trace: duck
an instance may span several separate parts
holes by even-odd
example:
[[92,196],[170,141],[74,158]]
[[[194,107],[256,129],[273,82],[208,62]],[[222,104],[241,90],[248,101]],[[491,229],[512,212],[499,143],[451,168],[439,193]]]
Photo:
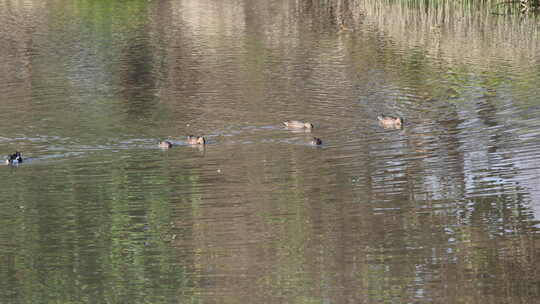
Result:
[[189,135],[187,138],[187,143],[191,145],[205,145],[206,141],[204,137],[202,136],[197,136]]
[[350,28],[345,25],[346,24],[341,23],[339,27],[338,33],[339,31],[340,33],[353,31],[354,30]]
[[313,138],[310,143],[311,145],[318,146],[322,145],[322,140],[320,138],[314,137]]
[[404,118],[400,117],[389,116],[382,114],[377,117],[377,118],[381,127],[388,129],[402,129],[403,127],[403,119]]
[[23,161],[22,155],[20,151],[19,153],[18,151],[13,154],[7,156],[9,157],[5,160],[6,164],[15,164],[22,163]]
[[289,128],[296,129],[308,129],[310,130],[314,128],[313,124],[312,124],[308,122],[304,122],[295,120],[290,120],[292,121],[287,121],[283,122],[284,125]]
[[158,145],[160,148],[167,149],[172,148],[173,144],[169,141],[165,140],[166,141],[160,141]]

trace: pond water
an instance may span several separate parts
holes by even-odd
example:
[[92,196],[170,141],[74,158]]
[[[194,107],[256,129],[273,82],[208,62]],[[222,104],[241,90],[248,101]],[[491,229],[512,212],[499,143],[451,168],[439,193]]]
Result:
[[[247,1],[237,0],[31,1],[3,0],[0,9],[0,154],[21,151],[26,159],[21,165],[0,167],[0,298],[2,303],[533,303],[540,297],[540,221],[540,28],[535,17],[492,15],[487,8],[458,6],[412,7],[382,1]],[[404,117],[404,129],[383,129],[376,121],[381,113]],[[288,130],[280,122],[293,119],[308,121],[316,126],[311,132]],[[203,147],[186,145],[186,135],[205,135],[208,144]],[[176,145],[170,150],[158,149],[157,142],[168,138]],[[308,145],[314,136],[323,139],[320,148]]]

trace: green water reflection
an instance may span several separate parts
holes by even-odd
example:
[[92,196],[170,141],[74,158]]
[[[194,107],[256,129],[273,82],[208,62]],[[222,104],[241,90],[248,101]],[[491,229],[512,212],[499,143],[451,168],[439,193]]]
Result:
[[[97,162],[92,166],[77,166],[77,162],[54,166],[54,170],[44,167],[31,170],[17,168],[14,184],[20,186],[8,190],[4,195],[2,223],[5,228],[2,234],[3,280],[5,284],[3,299],[18,302],[38,303],[45,302],[107,302],[114,303],[137,302],[165,302],[191,298],[187,263],[170,244],[176,234],[192,234],[188,229],[174,229],[174,212],[171,198],[155,191],[143,191],[164,183],[163,176],[142,175],[136,171],[145,168],[135,159],[124,161],[114,158],[115,162]],[[193,178],[174,178],[175,191],[192,187],[196,182]],[[94,158],[85,158],[85,162],[98,161]]]

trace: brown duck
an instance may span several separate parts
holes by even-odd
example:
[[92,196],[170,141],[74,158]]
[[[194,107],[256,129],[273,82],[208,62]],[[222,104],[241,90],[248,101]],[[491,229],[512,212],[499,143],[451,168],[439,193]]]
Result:
[[169,141],[165,141],[167,140],[163,141],[160,141],[158,145],[160,148],[167,149],[172,148],[173,144]]
[[283,122],[284,125],[289,128],[294,129],[310,129],[310,130],[314,128],[313,124],[309,123],[310,122],[305,122],[293,120],[289,121],[287,121]]
[[399,117],[389,116],[382,114],[377,117],[380,126],[386,129],[402,129],[403,127],[403,118]]
[[197,136],[189,135],[187,138],[187,143],[191,145],[204,145],[206,142],[205,138],[201,136]]

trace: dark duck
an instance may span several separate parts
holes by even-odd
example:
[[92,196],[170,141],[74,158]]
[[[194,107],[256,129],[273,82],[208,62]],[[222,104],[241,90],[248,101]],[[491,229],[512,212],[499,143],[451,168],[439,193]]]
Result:
[[9,155],[8,156],[6,160],[5,159],[6,164],[15,164],[22,163],[23,161],[22,155],[20,151],[19,153],[18,151],[13,154]]

